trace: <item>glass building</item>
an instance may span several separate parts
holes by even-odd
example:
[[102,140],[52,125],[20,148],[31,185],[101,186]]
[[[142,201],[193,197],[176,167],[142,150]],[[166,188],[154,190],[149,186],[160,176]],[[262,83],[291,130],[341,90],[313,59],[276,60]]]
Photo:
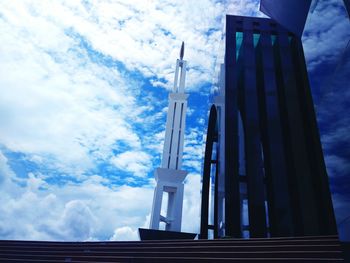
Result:
[[[201,222],[201,238],[208,238],[208,232],[213,231],[213,237],[231,236],[236,237],[250,237],[324,235],[335,235],[337,231],[327,173],[322,150],[314,106],[309,83],[314,84],[316,80],[308,77],[301,37],[303,31],[303,40],[311,35],[304,36],[313,25],[313,16],[317,14],[317,10],[327,5],[321,1],[282,1],[285,9],[270,4],[273,1],[261,1],[261,10],[275,19],[232,16],[228,15],[226,21],[226,30],[224,63],[220,67],[218,87],[212,99],[213,103],[210,110],[203,174]],[[335,59],[339,65],[335,73],[328,69],[328,78],[333,82],[349,75],[349,43],[346,43],[344,52],[340,52],[339,59]],[[293,9],[300,11],[294,19],[282,12]],[[322,101],[317,93],[325,95],[325,90],[317,90],[315,102]],[[215,186],[212,194],[213,206],[209,204],[210,194],[210,185]]]

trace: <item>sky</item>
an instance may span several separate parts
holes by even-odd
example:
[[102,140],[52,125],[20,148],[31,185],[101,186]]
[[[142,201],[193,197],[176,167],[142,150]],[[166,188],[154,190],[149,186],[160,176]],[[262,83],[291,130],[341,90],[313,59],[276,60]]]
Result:
[[[138,227],[148,227],[155,183],[153,175],[154,168],[159,167],[163,143],[169,92],[172,88],[176,61],[182,41],[185,41],[185,59],[189,62],[185,89],[189,95],[186,125],[183,169],[189,172],[185,184],[182,230],[188,232],[198,232],[200,215],[200,186],[204,138],[208,112],[210,91],[217,78],[216,68],[222,47],[225,14],[260,16],[258,0],[236,0],[228,1],[202,0],[170,1],[164,0],[66,1],[2,0],[0,6],[0,239],[57,240],[138,240]],[[349,137],[346,131],[350,126],[350,119],[346,112],[350,95],[344,70],[349,66],[349,59],[343,61],[339,68],[339,58],[350,38],[345,11],[338,7],[339,0],[319,1],[311,18],[312,26],[306,28],[303,40],[324,150],[338,223],[349,217],[350,193]],[[340,229],[344,234],[349,227],[349,220],[345,220]],[[336,6],[334,13],[324,11],[329,3]],[[341,95],[336,92],[335,86],[342,90]],[[334,77],[323,80],[320,75]],[[350,239],[345,233],[342,237]]]

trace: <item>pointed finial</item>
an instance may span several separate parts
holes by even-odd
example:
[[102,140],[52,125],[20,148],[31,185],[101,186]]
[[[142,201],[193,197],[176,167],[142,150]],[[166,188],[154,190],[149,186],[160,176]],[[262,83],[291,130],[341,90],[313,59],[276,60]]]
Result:
[[180,60],[183,60],[184,54],[184,41],[183,41],[181,46],[180,55]]

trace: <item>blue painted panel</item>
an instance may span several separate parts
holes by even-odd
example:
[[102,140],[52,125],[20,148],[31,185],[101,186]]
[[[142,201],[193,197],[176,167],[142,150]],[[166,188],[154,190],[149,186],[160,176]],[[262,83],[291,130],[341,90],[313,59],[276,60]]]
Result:
[[260,5],[260,11],[276,21],[290,31],[299,36],[301,36],[303,31],[308,13],[310,8],[311,0],[261,0]]

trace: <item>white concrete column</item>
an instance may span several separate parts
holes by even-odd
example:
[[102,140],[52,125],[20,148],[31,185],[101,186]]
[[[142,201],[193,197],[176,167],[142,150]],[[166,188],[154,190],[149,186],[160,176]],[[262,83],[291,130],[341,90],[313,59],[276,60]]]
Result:
[[163,193],[163,189],[164,187],[162,183],[157,184],[157,185],[154,191],[154,195],[152,209],[151,214],[150,225],[150,229],[159,229],[160,218],[161,212],[161,208]]
[[176,62],[176,67],[174,79],[174,84],[173,91],[174,93],[178,92],[178,85],[179,71],[180,61],[178,58]]
[[178,167],[180,170],[182,166],[182,162],[184,143],[185,125],[186,119],[187,101],[188,100],[185,100],[182,105],[182,115],[181,113],[182,119],[181,117],[180,121],[181,139],[179,140],[178,163]]
[[186,73],[186,69],[187,63],[186,61],[182,61],[181,66],[181,73],[180,78],[179,93],[184,92],[185,83]]
[[169,159],[171,154],[170,152],[170,148],[172,143],[173,135],[173,130],[174,122],[176,111],[176,101],[172,100],[169,95],[169,103],[167,117],[166,125],[165,138],[163,151],[162,162],[162,167],[165,168],[169,168],[169,163],[170,163]]
[[173,221],[171,225],[169,230],[172,231],[181,231],[182,210],[183,206],[183,202],[184,184],[182,183],[178,185],[176,193],[174,197],[174,202],[173,209],[177,212],[173,214]]

